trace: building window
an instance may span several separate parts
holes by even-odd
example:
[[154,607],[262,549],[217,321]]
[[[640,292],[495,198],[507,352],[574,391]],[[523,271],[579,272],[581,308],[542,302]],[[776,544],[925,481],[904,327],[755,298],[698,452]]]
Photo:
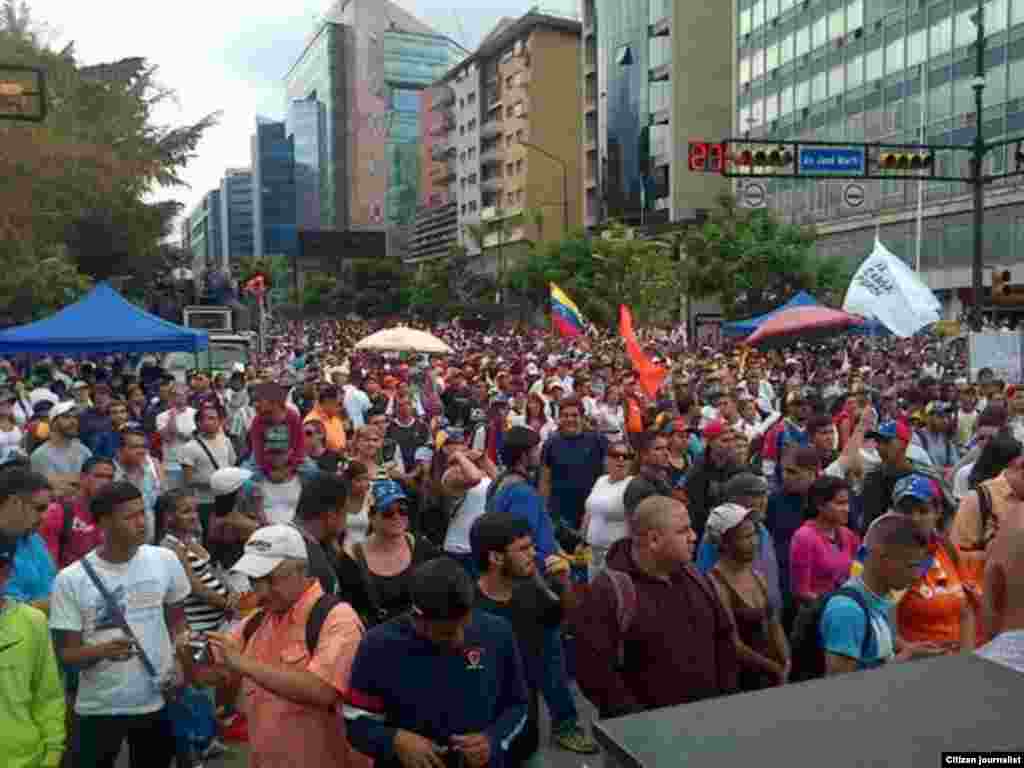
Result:
[[505,117],[507,118],[511,118],[513,113],[513,110],[511,106],[507,106],[505,109]]
[[509,148],[512,146],[514,137],[513,134],[507,134],[505,138],[506,140],[506,147]]
[[467,153],[463,150],[460,154],[460,162],[464,164],[466,161],[467,157]]
[[477,184],[477,175],[478,174],[474,173],[469,176],[469,182],[470,186],[473,186]]
[[512,88],[514,83],[514,76],[512,75],[508,75],[505,80],[505,84],[507,88]]
[[464,100],[465,99],[461,98],[459,100],[459,107],[460,109],[464,108],[465,104]]
[[514,162],[510,162],[506,164],[506,175],[509,176],[513,175],[515,167]]
[[515,163],[515,170],[517,174],[522,173],[523,163],[523,159],[518,159]]
[[463,177],[460,181],[460,186],[463,191],[465,191],[466,187],[467,181],[465,177]]
[[471,105],[475,104],[476,100],[476,96],[475,91],[467,95],[466,99],[467,105]]
[[464,125],[460,125],[459,130],[460,136],[464,136],[465,134],[465,127]]
[[517,142],[522,143],[524,139],[524,129],[517,129],[515,134]]
[[469,205],[470,209],[470,212],[476,212],[478,209],[478,205],[476,201],[471,201]]
[[465,216],[467,212],[467,205],[462,203],[461,208],[461,213],[464,217]]
[[475,147],[471,147],[468,151],[468,156],[470,160],[474,159],[476,155],[476,149]]

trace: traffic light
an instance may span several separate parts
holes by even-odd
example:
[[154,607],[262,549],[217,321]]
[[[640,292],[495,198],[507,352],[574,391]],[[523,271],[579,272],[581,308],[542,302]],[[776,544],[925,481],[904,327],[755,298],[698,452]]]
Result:
[[922,151],[882,150],[879,156],[879,168],[885,171],[914,173],[929,172],[934,168],[934,157],[930,152]]
[[769,173],[773,170],[792,170],[794,159],[793,151],[789,147],[771,146],[753,146],[740,151],[733,156],[733,165],[739,170],[756,171],[760,173]]

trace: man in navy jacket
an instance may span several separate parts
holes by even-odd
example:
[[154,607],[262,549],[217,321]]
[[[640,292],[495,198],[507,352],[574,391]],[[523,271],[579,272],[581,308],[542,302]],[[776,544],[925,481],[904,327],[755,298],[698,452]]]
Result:
[[356,749],[374,758],[377,768],[396,768],[409,765],[439,768],[449,765],[465,765],[469,768],[504,768],[511,765],[507,749],[526,724],[528,701],[522,665],[511,626],[502,618],[473,610],[475,586],[461,565],[445,557],[420,565],[412,577],[413,612],[371,629],[361,643],[354,662],[344,710],[349,740]]

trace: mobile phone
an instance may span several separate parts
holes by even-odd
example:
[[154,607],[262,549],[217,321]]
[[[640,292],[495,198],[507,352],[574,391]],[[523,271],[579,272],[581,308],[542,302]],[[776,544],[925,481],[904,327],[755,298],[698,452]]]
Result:
[[207,664],[212,662],[212,656],[208,639],[204,633],[200,632],[191,633],[189,644],[193,662],[197,664]]

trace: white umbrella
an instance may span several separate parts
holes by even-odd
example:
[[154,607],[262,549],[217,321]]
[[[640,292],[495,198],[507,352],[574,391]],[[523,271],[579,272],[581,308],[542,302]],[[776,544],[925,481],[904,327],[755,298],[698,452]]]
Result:
[[430,333],[407,327],[400,326],[379,331],[361,340],[355,345],[356,349],[367,349],[385,351],[401,351],[437,354],[449,354],[453,351],[447,344]]

